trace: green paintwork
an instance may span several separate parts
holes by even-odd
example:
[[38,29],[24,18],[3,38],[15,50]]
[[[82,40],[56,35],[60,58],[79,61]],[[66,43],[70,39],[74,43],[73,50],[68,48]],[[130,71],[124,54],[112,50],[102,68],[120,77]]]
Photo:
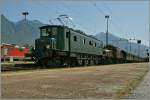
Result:
[[[49,25],[41,27],[40,26],[41,31],[42,29],[46,29],[48,30],[52,28],[56,28],[57,30],[55,34],[50,36],[42,36],[42,33],[41,36],[38,40],[37,38],[35,42],[36,53],[37,53],[39,57],[43,57],[45,56],[44,54],[44,50],[45,50],[47,45],[50,45],[51,48],[49,48],[50,49],[56,49],[62,51],[69,51],[69,44],[70,46],[70,52],[75,53],[83,53],[97,55],[102,55],[103,49],[102,50],[103,43],[100,41],[94,38],[83,33],[76,30],[74,30],[65,26],[55,25]],[[53,37],[56,41],[56,43],[53,43],[52,39]],[[89,45],[89,41],[92,41],[93,43],[93,45]],[[70,32],[68,37],[66,37],[67,32]],[[74,41],[74,36],[76,36],[77,41]],[[53,44],[55,48],[52,48],[53,47],[52,44]],[[70,38],[70,44],[69,41],[69,36]],[[84,38],[85,40],[85,45],[84,42]],[[95,48],[95,44],[96,42],[96,46]]]

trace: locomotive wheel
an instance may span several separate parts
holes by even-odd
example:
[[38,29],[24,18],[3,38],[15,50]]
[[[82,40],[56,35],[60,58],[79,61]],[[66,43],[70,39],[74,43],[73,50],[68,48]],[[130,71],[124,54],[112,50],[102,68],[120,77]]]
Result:
[[73,67],[77,66],[77,60],[73,58],[71,61],[71,66]]
[[43,58],[41,64],[42,68],[48,68],[48,58],[44,58],[44,60]]
[[42,64],[40,60],[38,59],[34,59],[34,61],[37,66],[41,66]]

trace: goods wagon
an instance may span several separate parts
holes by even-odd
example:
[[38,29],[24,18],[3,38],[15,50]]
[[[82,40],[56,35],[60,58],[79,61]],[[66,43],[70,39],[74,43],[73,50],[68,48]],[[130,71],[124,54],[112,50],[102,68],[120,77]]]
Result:
[[120,48],[115,47],[111,45],[106,45],[108,46],[104,47],[103,56],[103,62],[106,63],[119,63],[134,62],[140,62],[144,61],[144,59],[135,55],[129,53],[125,51],[120,49]]

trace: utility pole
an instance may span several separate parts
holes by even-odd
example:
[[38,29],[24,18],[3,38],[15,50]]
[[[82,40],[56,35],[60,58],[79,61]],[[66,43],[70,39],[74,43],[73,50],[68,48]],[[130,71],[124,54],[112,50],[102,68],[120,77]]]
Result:
[[138,59],[140,63],[140,48],[141,40],[137,40],[138,48],[138,55],[139,59]]
[[128,53],[129,49],[128,45],[129,41],[127,39],[126,41],[127,45],[125,45],[127,46],[125,47]]
[[106,47],[108,44],[108,23],[109,15],[106,15],[105,17],[107,20],[107,24],[106,37]]
[[129,50],[130,54],[130,61],[131,59],[131,40],[133,39],[129,39],[130,47],[129,46],[130,50],[129,48],[130,52]]
[[25,16],[25,20],[26,20],[26,16],[30,14],[27,12],[22,12],[22,16],[23,14]]
[[131,59],[131,52],[132,54],[131,49],[132,49],[131,46],[132,48],[131,41],[136,39],[134,38],[135,39],[130,38],[129,41],[130,45],[129,49],[130,51],[130,55],[129,53],[130,57],[130,61]]

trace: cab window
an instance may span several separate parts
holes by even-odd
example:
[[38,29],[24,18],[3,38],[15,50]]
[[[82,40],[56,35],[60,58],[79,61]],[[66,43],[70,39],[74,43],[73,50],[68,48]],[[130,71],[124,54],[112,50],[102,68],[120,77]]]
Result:
[[74,36],[74,41],[77,41],[77,36]]
[[47,36],[47,32],[46,29],[41,29],[41,36]]
[[41,36],[50,36],[58,34],[57,33],[57,28],[55,27],[51,28],[47,28],[41,29]]
[[52,35],[56,35],[57,33],[57,29],[58,28],[54,27],[50,30],[52,31]]

